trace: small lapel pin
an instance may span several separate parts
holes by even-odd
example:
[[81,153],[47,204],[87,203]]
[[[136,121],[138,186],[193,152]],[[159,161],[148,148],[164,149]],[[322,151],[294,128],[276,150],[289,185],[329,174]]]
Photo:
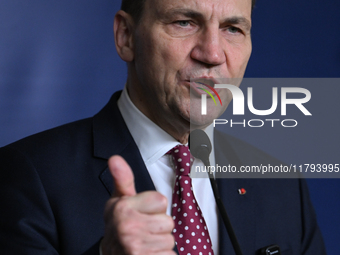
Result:
[[243,188],[239,189],[238,188],[238,193],[241,195],[245,195],[246,194],[246,190]]

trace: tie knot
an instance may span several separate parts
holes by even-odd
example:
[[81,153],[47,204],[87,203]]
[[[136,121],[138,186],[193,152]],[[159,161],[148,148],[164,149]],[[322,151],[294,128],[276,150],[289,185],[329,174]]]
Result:
[[192,157],[188,146],[186,145],[177,145],[172,149],[168,152],[172,157],[174,164],[176,172],[176,175],[189,175],[190,171],[190,168],[193,161],[193,157]]

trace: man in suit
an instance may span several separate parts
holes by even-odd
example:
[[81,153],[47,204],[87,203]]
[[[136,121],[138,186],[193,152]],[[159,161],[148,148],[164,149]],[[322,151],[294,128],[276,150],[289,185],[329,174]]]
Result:
[[[198,98],[190,99],[190,79],[225,78],[242,78],[251,53],[251,40],[250,36],[252,0],[123,0],[122,9],[115,15],[114,32],[117,52],[128,65],[128,78],[124,91],[115,93],[108,104],[94,117],[73,123],[36,135],[2,148],[0,152],[1,173],[0,254],[131,254],[174,254],[173,219],[171,215],[171,198],[175,175],[167,152],[177,145],[187,143],[190,130],[190,126],[205,130],[215,143],[211,157],[212,163],[243,165],[277,161],[252,147],[225,135],[212,131],[211,121],[225,110],[219,109],[204,117],[190,113],[190,101]],[[261,248],[273,244],[279,244],[283,254],[325,254],[322,240],[304,182],[299,180],[270,180],[223,179],[219,181],[220,192],[244,254],[256,254]],[[197,178],[192,180],[194,193],[203,213],[215,254],[233,254],[232,246],[220,221],[208,178]],[[220,92],[226,108],[228,104],[228,93]],[[236,191],[241,188],[247,189],[247,194],[241,197]],[[196,158],[194,164],[203,164]],[[104,222],[102,219],[104,205]]]

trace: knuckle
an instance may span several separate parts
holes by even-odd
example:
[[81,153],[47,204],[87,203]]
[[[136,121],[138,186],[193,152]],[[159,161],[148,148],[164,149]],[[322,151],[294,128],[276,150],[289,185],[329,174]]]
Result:
[[151,204],[152,203],[158,204],[159,207],[164,208],[166,209],[168,202],[166,197],[160,193],[156,191],[149,191],[147,194],[146,199],[148,199],[144,202]]
[[131,254],[134,255],[138,255],[142,254],[143,248],[142,242],[139,240],[134,240],[134,241],[130,243],[130,249],[129,249]]
[[127,252],[127,254],[136,255],[143,254],[142,252],[144,248],[143,245],[143,240],[144,236],[140,230],[137,226],[138,222],[134,221],[130,220],[132,221],[127,221],[123,223],[119,224],[117,230],[120,241],[120,242],[124,248]]
[[173,246],[174,248],[175,243],[175,239],[173,235],[171,234],[169,234],[169,241],[171,249]]
[[144,238],[146,237],[142,236],[139,236],[139,238],[134,237],[130,237],[125,239],[125,249],[129,255],[141,255],[150,254],[150,251],[147,247]]
[[118,232],[122,235],[130,235],[132,236],[137,235],[142,231],[143,227],[143,226],[140,222],[140,221],[133,219],[127,219],[127,220],[120,222],[117,225]]
[[162,220],[160,225],[159,223],[158,226],[158,231],[161,232],[169,232],[171,233],[174,227],[174,222],[172,218],[170,216],[166,215],[165,216]]
[[166,219],[167,223],[172,230],[175,226],[173,218],[171,216],[165,215],[168,217]]
[[132,206],[130,202],[129,198],[123,197],[117,201],[113,207],[113,217],[120,219],[137,217],[136,216],[137,212],[136,211]]
[[155,200],[161,204],[165,206],[167,206],[167,198],[165,196],[158,192],[155,192]]
[[151,247],[150,248],[152,252],[156,252],[161,250],[164,251],[171,251],[175,245],[175,240],[173,235],[169,233],[168,234],[164,234],[160,235],[157,236],[154,241],[154,245]]
[[126,198],[121,198],[117,200],[109,203],[106,209],[105,216],[105,220],[106,224],[113,224],[119,233],[123,234],[128,233],[132,231],[141,227],[140,216],[138,212],[134,209]]
[[123,213],[127,213],[125,212],[129,211],[130,207],[128,200],[128,199],[121,197],[123,198],[118,199],[115,204],[114,207],[114,212],[118,214]]

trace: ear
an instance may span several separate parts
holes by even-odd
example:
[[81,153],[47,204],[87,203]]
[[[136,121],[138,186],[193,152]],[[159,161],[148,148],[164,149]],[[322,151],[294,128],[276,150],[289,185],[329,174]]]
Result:
[[113,26],[115,42],[116,49],[118,53],[122,60],[129,62],[133,61],[134,57],[133,32],[134,22],[131,16],[127,13],[121,10],[116,13],[114,20],[114,28]]

